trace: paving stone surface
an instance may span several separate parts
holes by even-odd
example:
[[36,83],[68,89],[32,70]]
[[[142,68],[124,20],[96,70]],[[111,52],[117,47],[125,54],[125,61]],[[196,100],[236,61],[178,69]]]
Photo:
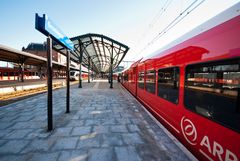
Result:
[[107,81],[100,80],[89,83],[83,82],[83,88],[79,89],[76,85],[71,86],[70,101],[70,114],[65,113],[66,88],[55,90],[53,93],[53,120],[54,130],[47,133],[47,94],[44,93],[0,108],[0,160],[3,161],[67,161],[159,161],[188,161],[189,159],[165,133],[147,113],[137,101],[118,83],[113,84],[114,88],[110,89]]

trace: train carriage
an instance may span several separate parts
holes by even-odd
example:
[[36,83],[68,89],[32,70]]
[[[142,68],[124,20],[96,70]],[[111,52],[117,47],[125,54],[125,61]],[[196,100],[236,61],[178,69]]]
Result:
[[240,3],[239,3],[212,19],[178,40],[148,57],[136,63],[122,75],[128,76],[128,79],[123,79],[123,84],[135,97],[141,101],[150,112],[163,124],[200,160],[217,160],[236,161],[240,160],[240,12]]

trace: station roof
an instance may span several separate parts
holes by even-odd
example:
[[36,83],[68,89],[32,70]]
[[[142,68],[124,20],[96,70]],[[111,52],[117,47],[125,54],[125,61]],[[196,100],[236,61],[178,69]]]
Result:
[[[90,67],[94,71],[98,73],[103,72],[108,72],[110,68],[111,57],[112,59],[113,57],[113,71],[118,66],[123,59],[129,49],[129,47],[121,43],[106,36],[98,34],[84,34],[86,35],[82,35],[71,38],[70,39],[74,44],[74,48],[76,49],[72,52],[70,57],[72,61],[74,61],[78,63],[81,61],[81,52],[82,54],[82,65],[86,67]],[[58,44],[54,44],[53,47],[55,50],[66,55],[66,50],[62,45]],[[89,65],[89,58],[91,63]]]
[[[25,61],[23,62],[27,65],[37,65],[35,66],[41,65],[46,66],[47,59],[43,57],[38,56],[30,53],[14,49],[0,44],[0,60],[2,61],[6,61],[16,63],[21,63],[21,61]],[[67,65],[59,63],[55,61],[53,61],[53,66],[58,67],[64,67]]]

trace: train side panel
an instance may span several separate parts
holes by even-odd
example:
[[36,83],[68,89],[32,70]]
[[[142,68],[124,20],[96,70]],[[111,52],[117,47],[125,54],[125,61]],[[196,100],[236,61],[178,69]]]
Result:
[[[239,102],[240,66],[240,15],[205,32],[161,53],[153,59],[143,61],[137,65],[137,71],[134,78],[135,82],[127,87],[134,95],[134,86],[137,87],[137,97],[178,139],[196,156],[201,160],[221,160],[236,161],[240,160],[240,106]],[[151,81],[153,76],[156,81]]]

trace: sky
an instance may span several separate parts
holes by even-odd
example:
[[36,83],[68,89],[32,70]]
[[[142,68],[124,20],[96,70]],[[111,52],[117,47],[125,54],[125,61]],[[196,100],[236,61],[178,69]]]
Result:
[[[79,36],[88,33],[95,33],[102,34],[118,41],[130,47],[130,49],[124,60],[131,61],[135,61],[161,48],[177,38],[191,30],[236,3],[240,2],[240,0],[154,0],[0,0],[0,44],[21,50],[23,46],[26,47],[30,42],[42,43],[46,41],[46,37],[35,29],[35,12],[42,16],[42,14],[47,14],[62,31],[69,37]],[[155,40],[156,36],[189,6],[194,3],[193,8],[195,4],[200,4],[181,21],[169,30],[163,35]]]

